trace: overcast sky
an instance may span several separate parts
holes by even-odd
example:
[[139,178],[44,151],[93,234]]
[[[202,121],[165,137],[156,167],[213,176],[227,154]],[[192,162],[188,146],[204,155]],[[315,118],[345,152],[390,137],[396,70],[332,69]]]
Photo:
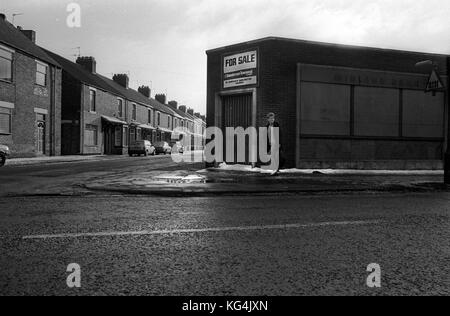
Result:
[[[167,93],[170,98],[204,113],[206,100],[206,50],[213,48],[268,36],[277,36],[327,42],[450,54],[450,0],[444,0],[225,0],[4,0],[0,0],[0,11],[4,12],[11,22],[13,13],[24,13],[16,17],[15,24],[37,31],[37,40],[39,44],[74,61],[77,47],[81,47],[81,54],[97,58],[97,71],[109,77],[114,73],[130,73],[130,86],[152,85],[152,93]],[[81,5],[81,28],[69,28],[66,23],[67,15],[66,8],[71,1]]]

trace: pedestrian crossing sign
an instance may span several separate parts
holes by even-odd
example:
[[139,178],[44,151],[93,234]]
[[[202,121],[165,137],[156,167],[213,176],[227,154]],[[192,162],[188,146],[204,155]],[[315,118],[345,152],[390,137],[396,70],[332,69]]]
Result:
[[446,89],[445,88],[444,84],[436,70],[433,70],[431,74],[426,87],[426,91],[429,92],[433,92],[438,91]]

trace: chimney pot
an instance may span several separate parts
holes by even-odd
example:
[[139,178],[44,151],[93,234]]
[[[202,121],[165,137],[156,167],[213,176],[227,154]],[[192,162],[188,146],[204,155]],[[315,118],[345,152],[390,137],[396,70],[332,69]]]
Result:
[[78,57],[76,63],[82,66],[88,71],[91,73],[95,74],[96,72],[96,61],[94,57]]
[[127,74],[115,74],[113,77],[113,81],[114,81],[123,87],[127,89],[129,88],[129,78]]

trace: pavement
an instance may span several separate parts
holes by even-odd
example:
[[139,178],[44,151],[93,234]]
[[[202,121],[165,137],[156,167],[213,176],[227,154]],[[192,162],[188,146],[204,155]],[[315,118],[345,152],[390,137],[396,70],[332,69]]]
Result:
[[48,156],[43,157],[23,158],[15,158],[7,160],[6,165],[11,166],[37,165],[40,164],[64,163],[76,162],[91,161],[110,160],[118,158],[117,156],[93,155],[89,156],[76,155],[72,156],[68,156],[46,157]]
[[367,171],[343,170],[339,171],[321,170],[287,170],[276,176],[260,172],[224,169],[205,169],[197,171],[174,170],[169,173],[162,171],[152,171],[127,174],[120,178],[114,177],[97,179],[85,185],[86,190],[127,194],[141,194],[161,196],[187,196],[232,195],[261,194],[301,194],[359,192],[413,192],[448,191],[450,187],[443,184],[443,171]]

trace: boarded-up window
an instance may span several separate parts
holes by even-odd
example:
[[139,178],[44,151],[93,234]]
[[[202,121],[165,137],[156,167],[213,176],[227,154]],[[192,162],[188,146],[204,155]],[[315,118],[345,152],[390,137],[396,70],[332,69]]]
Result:
[[301,128],[302,134],[331,135],[350,135],[350,86],[328,84],[316,83],[308,83],[305,82],[301,84]]
[[10,134],[11,132],[11,109],[5,108],[0,108],[0,133],[5,134]]
[[362,136],[399,137],[399,90],[395,89],[360,87],[355,87],[355,135]]
[[85,133],[85,137],[86,145],[89,146],[97,146],[98,144],[98,130],[97,126],[93,125],[86,125]]
[[444,137],[444,111],[445,97],[444,93],[438,93],[434,96],[430,93],[425,93],[421,91],[404,90],[403,99],[403,136],[408,137]]

